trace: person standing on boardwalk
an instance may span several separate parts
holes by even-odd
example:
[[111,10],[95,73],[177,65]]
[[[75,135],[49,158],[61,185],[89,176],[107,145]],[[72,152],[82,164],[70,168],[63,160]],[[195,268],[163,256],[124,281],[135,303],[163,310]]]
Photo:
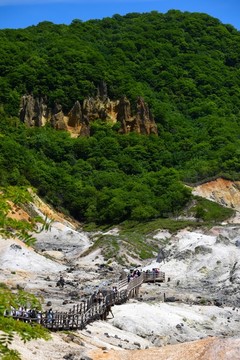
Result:
[[97,294],[97,299],[99,304],[101,304],[103,300],[104,297],[103,296],[102,292],[99,290]]

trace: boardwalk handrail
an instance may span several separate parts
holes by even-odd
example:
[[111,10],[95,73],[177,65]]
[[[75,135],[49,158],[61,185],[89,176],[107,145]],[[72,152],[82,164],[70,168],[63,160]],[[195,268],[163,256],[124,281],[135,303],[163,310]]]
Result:
[[142,272],[140,276],[137,277],[130,280],[128,284],[127,289],[128,294],[134,289],[140,286],[144,281],[144,273]]
[[118,281],[116,285],[118,291],[124,288],[128,285],[128,280],[127,275],[125,278]]
[[121,280],[116,287],[117,291],[110,290],[102,299],[98,299],[92,295],[87,301],[75,305],[67,312],[53,312],[50,318],[48,312],[43,313],[40,317],[31,318],[22,314],[18,316],[13,314],[10,315],[6,313],[5,316],[10,316],[16,319],[31,323],[38,323],[51,330],[70,330],[82,329],[89,323],[98,319],[106,319],[111,309],[112,306],[126,302],[130,297],[134,297],[138,295],[138,291],[143,282],[165,281],[165,273],[152,271],[153,272],[143,272],[138,276],[133,278],[129,281],[128,277]]
[[144,278],[144,282],[160,281],[163,282],[165,281],[165,273],[161,271],[152,271],[150,272],[143,272]]

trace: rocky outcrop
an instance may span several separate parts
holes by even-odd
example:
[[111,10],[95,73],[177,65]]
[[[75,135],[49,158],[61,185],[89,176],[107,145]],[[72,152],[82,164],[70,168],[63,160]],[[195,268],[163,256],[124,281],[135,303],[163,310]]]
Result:
[[57,130],[67,130],[67,126],[65,120],[64,114],[62,110],[62,106],[59,104],[55,104],[54,111],[53,109],[53,114],[50,120],[50,122],[53,128],[54,128]]
[[86,119],[90,122],[99,119],[106,121],[112,122],[112,123],[116,122],[116,118],[115,117],[111,115],[115,112],[116,102],[112,101],[108,98],[104,100],[97,96],[96,98],[91,97],[84,100],[83,103],[83,119]]
[[49,119],[50,117],[50,112],[46,103],[46,99],[42,98],[43,97],[37,98],[35,98],[31,95],[25,95],[21,98],[20,109],[20,120],[24,123],[29,127],[35,126],[39,127],[44,126]]
[[137,101],[137,109],[136,118],[137,128],[139,133],[148,135],[151,134],[157,134],[157,126],[151,113],[148,106],[144,101],[143,97],[139,97]]
[[193,194],[198,195],[213,201],[219,203],[224,206],[230,207],[240,212],[240,181],[232,181],[221,178],[202,184],[193,188]]
[[129,100],[125,96],[121,98],[121,99],[118,105],[118,111],[117,120],[121,123],[121,127],[120,132],[123,133],[135,132],[139,134],[149,135],[152,134],[157,134],[157,127],[153,117],[150,112],[148,106],[144,101],[143,97],[138,97],[136,105],[136,114],[131,116],[131,105]]
[[121,130],[119,130],[123,133],[127,133],[131,131],[131,125],[130,125],[132,121],[130,106],[130,101],[125,97],[127,96],[123,96],[120,100],[117,111],[117,122],[118,120],[121,124]]
[[98,119],[100,119],[109,123],[114,124],[117,120],[117,105],[119,101],[114,101],[110,100],[107,94],[107,87],[106,82],[102,81],[97,89],[97,93],[96,97],[90,97],[84,100],[82,107],[83,121],[86,125],[87,122],[90,126],[90,123]]
[[82,121],[82,111],[81,106],[79,101],[76,101],[73,107],[68,114],[68,126],[76,128],[77,127],[79,127]]
[[21,101],[20,118],[27,126],[44,126],[48,121],[52,127],[58,130],[67,130],[73,133],[77,136],[90,136],[91,124],[98,119],[111,124],[120,123],[120,133],[125,134],[132,132],[146,135],[157,134],[157,127],[153,117],[150,112],[148,106],[145,102],[142,97],[138,97],[135,108],[131,114],[131,104],[125,95],[119,100],[113,101],[108,98],[106,85],[103,81],[97,90],[97,96],[84,99],[82,105],[77,100],[67,115],[64,114],[61,104],[56,103],[53,109],[47,105],[47,100],[42,98],[35,98],[31,95],[23,96]]
[[38,98],[37,96],[36,98],[31,95],[24,95],[21,99],[19,116],[21,121],[29,127],[33,127],[34,126],[39,127],[43,126],[47,123],[51,123],[52,127],[58,130],[66,130],[67,128],[64,115],[61,104],[55,103],[53,110],[48,106],[47,99],[42,97]]

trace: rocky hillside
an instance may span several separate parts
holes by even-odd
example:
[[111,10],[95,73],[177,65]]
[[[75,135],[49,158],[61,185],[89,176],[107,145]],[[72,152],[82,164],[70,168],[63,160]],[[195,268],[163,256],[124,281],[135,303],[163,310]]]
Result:
[[208,182],[204,184],[197,186],[193,189],[193,194],[201,196],[221,204],[221,205],[232,208],[240,212],[240,181],[232,181],[220,178],[213,181]]
[[[50,360],[67,359],[127,359],[158,359],[162,356],[170,360],[194,359],[199,360],[214,360],[218,358],[225,360],[237,360],[240,348],[239,329],[240,314],[239,307],[239,291],[240,275],[239,262],[240,240],[239,236],[240,224],[237,216],[221,225],[215,226],[210,229],[199,228],[195,230],[184,229],[173,234],[165,229],[159,229],[148,237],[162,245],[164,257],[149,259],[141,263],[141,268],[145,270],[160,267],[166,274],[166,284],[143,284],[138,299],[132,299],[127,303],[113,308],[113,316],[104,321],[97,321],[87,326],[85,330],[67,334],[60,333],[54,334],[51,341],[36,340],[28,343],[23,348],[21,343],[17,338],[12,346],[19,350],[24,360],[46,358]],[[51,231],[37,234],[37,242],[34,249],[27,247],[17,239],[1,239],[1,249],[0,256],[1,268],[0,281],[9,285],[13,290],[20,286],[43,299],[43,310],[48,309],[50,305],[55,309],[68,309],[96,289],[110,287],[118,278],[123,268],[118,263],[107,264],[101,253],[101,248],[97,248],[83,257],[84,251],[91,246],[94,239],[91,233],[83,232],[79,224],[57,214],[39,199],[35,197],[33,209],[44,217],[45,213],[53,219]],[[55,286],[60,274],[64,274],[67,284],[62,290]],[[10,216],[27,218],[26,212],[13,209]],[[209,190],[215,189],[217,181],[207,185]],[[229,195],[230,183],[225,187],[226,199]],[[112,230],[111,235],[117,240],[118,232]],[[221,195],[225,196],[222,188]]]

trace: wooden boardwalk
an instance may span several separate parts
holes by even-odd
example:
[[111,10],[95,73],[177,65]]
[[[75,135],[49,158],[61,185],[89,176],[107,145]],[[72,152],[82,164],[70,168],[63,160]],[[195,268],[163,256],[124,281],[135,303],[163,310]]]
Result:
[[128,281],[127,277],[115,284],[116,291],[108,290],[105,296],[100,300],[93,295],[87,300],[74,305],[68,312],[47,312],[42,314],[36,318],[28,318],[21,316],[11,316],[17,320],[27,321],[33,323],[38,323],[52,331],[69,330],[74,330],[86,328],[86,325],[96,320],[105,320],[111,311],[112,306],[125,303],[129,298],[138,297],[140,287],[143,282],[165,282],[165,273],[161,272],[156,273],[154,272],[142,272],[141,275]]

